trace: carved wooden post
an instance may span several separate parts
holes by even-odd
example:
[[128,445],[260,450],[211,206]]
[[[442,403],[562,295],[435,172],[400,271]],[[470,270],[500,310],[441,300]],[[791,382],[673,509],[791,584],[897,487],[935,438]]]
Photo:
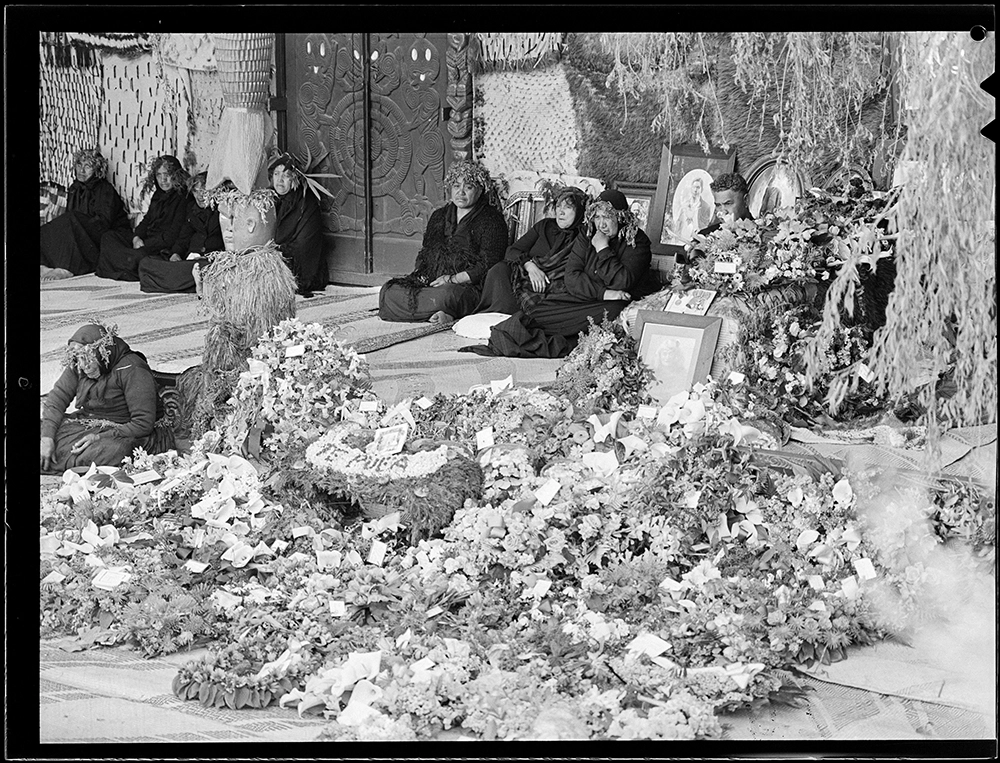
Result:
[[472,126],[473,90],[470,47],[471,35],[463,33],[448,35],[449,45],[446,62],[448,75],[447,98],[451,111],[448,123],[452,161],[472,160]]

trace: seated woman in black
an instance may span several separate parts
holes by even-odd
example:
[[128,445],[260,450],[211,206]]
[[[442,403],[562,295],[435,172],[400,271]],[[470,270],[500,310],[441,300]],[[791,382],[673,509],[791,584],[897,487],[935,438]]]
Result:
[[575,241],[583,226],[588,197],[581,189],[571,186],[559,189],[553,200],[555,217],[542,219],[507,249],[505,259],[492,267],[485,278],[482,296],[473,313],[493,312],[510,314],[528,309],[546,297],[566,292],[564,276],[566,263]]
[[191,197],[185,222],[177,239],[169,253],[148,256],[140,262],[138,271],[141,291],[147,293],[194,293],[196,289],[193,273],[195,262],[205,254],[223,250],[224,246],[218,212],[206,199],[206,189],[207,171],[194,176],[191,182]]
[[528,309],[514,313],[511,317],[492,327],[489,344],[460,348],[483,355],[555,358],[564,357],[577,345],[579,334],[588,328],[590,319],[600,323],[604,318],[615,319],[631,300],[640,298],[659,290],[656,278],[650,270],[651,256],[649,238],[638,227],[624,195],[618,190],[606,190],[587,207],[586,221],[597,229],[590,235],[579,235],[567,260],[565,276],[566,292],[546,297]]
[[482,281],[489,269],[502,259],[507,248],[509,235],[503,215],[495,206],[498,202],[488,172],[479,165],[466,160],[452,164],[445,178],[445,187],[450,189],[451,201],[431,213],[413,272],[407,276],[390,280],[382,287],[379,297],[379,317],[387,321],[449,323],[472,312],[480,300]]
[[302,173],[293,157],[286,153],[280,156],[269,164],[269,176],[271,184],[278,197],[276,209],[277,223],[274,240],[297,281],[297,293],[306,298],[313,297],[313,290],[324,290],[328,279],[328,271],[324,257],[324,240],[321,213],[318,197],[308,189]]
[[127,232],[111,231],[103,235],[96,273],[99,277],[127,281],[139,281],[138,269],[139,263],[144,257],[169,252],[177,241],[187,213],[189,175],[174,156],[164,155],[154,160],[143,186],[143,196],[155,188],[147,213],[136,228],[134,236]]
[[108,163],[97,148],[78,150],[73,158],[75,179],[69,188],[66,212],[40,227],[40,255],[41,277],[46,280],[90,273],[95,270],[99,258],[101,238],[107,231],[118,231],[131,236],[131,224],[122,198],[106,178]]

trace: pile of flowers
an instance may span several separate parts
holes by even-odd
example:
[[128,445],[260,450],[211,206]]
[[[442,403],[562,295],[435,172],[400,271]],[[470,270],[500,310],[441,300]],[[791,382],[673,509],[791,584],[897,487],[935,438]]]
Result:
[[[505,385],[388,406],[363,390],[345,355],[339,356],[343,375],[318,399],[335,402],[328,425],[299,413],[308,435],[290,434],[276,452],[265,434],[260,463],[226,453],[218,432],[206,435],[188,456],[139,454],[120,468],[66,474],[63,486],[43,502],[41,629],[44,636],[76,634],[85,643],[133,643],[152,656],[213,639],[208,655],[181,666],[171,688],[178,697],[234,709],[274,705],[327,718],[327,739],[430,739],[447,729],[476,738],[702,739],[721,736],[720,713],[770,702],[802,703],[804,693],[790,669],[845,658],[847,646],[906,632],[955,605],[935,583],[934,549],[945,539],[974,546],[980,566],[990,564],[995,546],[995,504],[972,484],[950,485],[921,501],[884,493],[873,476],[854,474],[791,475],[771,467],[758,450],[778,445],[741,379],[699,384],[660,405],[649,404],[633,345],[605,363],[621,332],[605,324],[583,339],[562,389],[520,390]],[[286,506],[287,485],[298,481],[362,503],[362,517],[305,499]],[[264,399],[267,384],[248,381],[246,401]],[[287,388],[312,400],[304,377]],[[384,446],[391,429],[406,429],[392,447]]]

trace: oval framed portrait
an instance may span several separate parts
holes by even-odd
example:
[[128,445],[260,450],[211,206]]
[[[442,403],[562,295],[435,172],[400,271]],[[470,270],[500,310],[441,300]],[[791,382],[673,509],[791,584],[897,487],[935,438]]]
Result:
[[803,173],[795,171],[790,165],[778,163],[776,159],[766,157],[757,161],[745,175],[748,184],[747,205],[752,215],[756,217],[785,208],[794,207],[795,203],[811,185],[810,180]]

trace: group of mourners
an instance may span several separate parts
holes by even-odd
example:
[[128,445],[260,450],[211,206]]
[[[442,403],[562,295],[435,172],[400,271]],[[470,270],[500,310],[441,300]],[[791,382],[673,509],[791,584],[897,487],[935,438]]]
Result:
[[[640,228],[624,194],[611,188],[592,199],[581,189],[568,185],[557,192],[552,200],[554,215],[536,223],[509,247],[507,230],[490,177],[483,167],[470,162],[454,163],[444,181],[452,200],[431,214],[412,274],[386,282],[379,295],[379,315],[385,320],[448,323],[472,314],[493,313],[508,315],[491,326],[488,344],[464,347],[459,350],[495,356],[561,358],[571,351],[590,322],[616,318],[632,300],[641,299],[661,288],[651,266],[650,240]],[[747,186],[743,176],[733,173],[718,177],[712,184],[719,220],[750,217],[746,202]],[[678,256],[678,265],[687,267],[685,256]],[[697,256],[697,250],[689,246],[688,257]]]
[[[93,273],[102,278],[140,283],[142,293],[196,292],[194,265],[201,256],[225,248],[218,209],[210,203],[206,190],[207,172],[190,175],[173,155],[158,156],[152,163],[142,189],[143,198],[152,193],[147,211],[134,229],[121,197],[107,179],[108,163],[97,149],[82,149],[73,156],[74,181],[69,188],[66,211],[40,228],[40,259],[42,278],[48,279]],[[310,297],[327,285],[328,274],[323,253],[322,219],[318,200],[308,190],[294,158],[284,153],[269,164],[268,177],[276,198],[277,226],[274,239],[297,282],[299,295]]]

